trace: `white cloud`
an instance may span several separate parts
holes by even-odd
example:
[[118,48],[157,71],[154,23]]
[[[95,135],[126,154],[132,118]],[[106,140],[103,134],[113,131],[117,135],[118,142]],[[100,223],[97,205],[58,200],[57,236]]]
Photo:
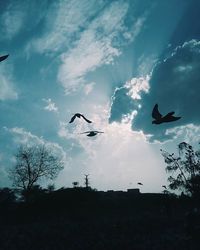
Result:
[[119,47],[125,43],[132,42],[139,33],[141,29],[145,19],[144,17],[138,19],[132,29],[128,32],[126,27],[124,23],[127,16],[127,13],[129,6],[128,4],[122,1],[118,1],[112,3],[101,13],[93,20],[86,30],[81,33],[80,38],[76,43],[74,47],[65,53],[63,53],[61,57],[62,63],[59,70],[58,79],[64,87],[67,94],[68,92],[75,91],[78,87],[79,89],[84,82],[84,78],[86,74],[105,64],[110,64],[114,62],[114,58],[120,55],[121,51]]
[[29,146],[40,144],[44,144],[54,152],[59,154],[62,158],[65,163],[67,163],[67,160],[68,158],[64,149],[57,143],[51,142],[46,140],[42,137],[38,137],[38,136],[31,133],[32,132],[27,131],[23,128],[16,127],[10,128],[4,127],[5,131],[6,131],[11,134],[13,138],[13,142],[17,145],[22,144]]
[[5,130],[11,134],[13,135],[13,139],[16,144],[31,144],[31,145],[36,143],[41,144],[43,143],[43,138],[41,137],[36,136],[32,134],[33,133],[27,131],[23,128],[16,127],[10,128],[5,127]]
[[114,56],[119,56],[120,52],[117,48],[112,47],[110,38],[108,37],[99,39],[96,39],[94,32],[91,30],[84,32],[78,44],[78,46],[73,49],[68,53],[62,54],[62,64],[59,70],[58,79],[64,87],[67,93],[76,90],[84,81],[84,77],[87,73],[95,70],[95,69],[103,64],[108,64],[112,63]]
[[135,109],[131,114],[123,115],[121,122],[123,124],[129,124],[129,125],[131,129],[131,125],[134,118],[137,114],[137,112]]
[[14,100],[18,98],[18,95],[14,87],[13,79],[12,74],[12,69],[9,67],[4,66],[6,65],[1,65],[0,70],[0,100],[4,101],[10,99],[14,99]]
[[[142,132],[133,132],[131,128],[131,122],[135,113],[123,118],[123,122],[119,124],[115,122],[108,124],[109,108],[108,104],[104,106],[93,106],[93,114],[89,117],[94,123],[88,125],[85,123],[77,121],[72,128],[66,124],[60,131],[60,136],[68,140],[70,135],[77,144],[81,145],[82,150],[71,163],[73,168],[77,168],[77,158],[80,165],[79,170],[81,172],[77,172],[76,179],[83,178],[83,173],[89,173],[90,180],[92,187],[99,189],[118,189],[137,188],[137,182],[140,181],[144,183],[143,191],[151,192],[161,190],[161,186],[166,182],[165,170],[162,156],[158,157],[159,150],[152,148],[155,147],[147,143],[146,144],[146,139]],[[78,134],[86,130],[92,129],[104,131],[104,134],[100,134],[95,137],[90,138],[85,135]],[[64,182],[61,175],[58,181],[62,185]],[[132,187],[128,184],[132,182]]]
[[32,41],[31,46],[36,49],[40,53],[49,53],[56,52],[64,48],[68,47],[70,42],[74,39],[76,35],[83,27],[87,25],[88,21],[94,14],[97,10],[98,6],[103,7],[103,2],[101,1],[97,2],[93,0],[90,1],[86,0],[58,0],[52,4],[48,13],[45,20],[47,32],[39,38]]
[[191,123],[186,125],[180,126],[179,126],[169,129],[166,130],[165,134],[173,137],[173,140],[177,139],[181,139],[181,140],[191,144],[195,143],[200,142],[199,133],[200,135],[200,126],[199,126]]
[[[130,116],[135,117],[138,113],[142,106],[140,103],[141,102],[142,94],[147,93],[148,93],[150,88],[149,81],[149,75],[146,75],[146,77],[134,78],[124,83],[124,85],[120,87],[116,87],[113,94],[111,98],[111,105],[109,122],[117,121],[121,123],[124,118],[124,117],[128,117]],[[137,110],[138,112],[135,111]]]
[[144,79],[143,77],[137,78],[133,78],[129,81],[126,82],[124,86],[126,88],[129,90],[128,95],[131,96],[132,99],[141,99],[140,93],[143,92],[148,93],[148,92],[150,88],[149,81],[150,77],[147,75]]
[[[133,41],[140,32],[146,19],[146,13],[141,17],[136,18],[132,26],[128,28],[125,23],[130,4],[121,0],[106,3],[105,1],[85,0],[60,0],[51,5],[45,19],[45,32],[39,37],[31,41],[27,46],[27,51],[34,48],[39,53],[55,54],[62,53],[59,57],[61,60],[57,78],[64,88],[67,94],[83,87],[83,82],[85,85],[85,80],[84,78],[86,74],[105,64],[112,64],[115,58],[121,54],[120,46],[122,46]],[[86,96],[88,91],[86,86]]]
[[47,110],[51,112],[55,112],[58,113],[58,108],[55,103],[51,100],[51,98],[47,99],[41,99],[46,103],[48,104],[44,107],[44,110]]
[[120,1],[110,4],[109,8],[106,8],[103,13],[102,13],[93,20],[86,30],[82,33],[79,41],[77,42],[75,47],[66,53],[62,54],[62,64],[60,68],[58,76],[58,80],[62,83],[67,93],[76,90],[84,81],[84,76],[89,72],[94,71],[98,67],[104,64],[108,64],[112,63],[115,56],[119,56],[121,52],[118,48],[112,45],[113,39],[118,37],[125,28],[123,23],[128,9],[128,4]]

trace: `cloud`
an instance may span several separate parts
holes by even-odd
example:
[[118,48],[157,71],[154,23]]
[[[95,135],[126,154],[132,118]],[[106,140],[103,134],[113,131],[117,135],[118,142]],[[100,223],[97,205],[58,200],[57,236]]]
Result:
[[[140,181],[144,182],[146,186],[143,190],[154,191],[160,189],[162,184],[165,183],[165,170],[160,166],[164,165],[162,157],[157,157],[157,150],[152,149],[152,145],[146,143],[146,138],[142,132],[133,132],[131,128],[131,122],[135,115],[134,112],[129,115],[123,117],[121,123],[114,122],[111,124],[108,123],[109,113],[109,104],[101,106],[99,105],[93,107],[93,113],[90,118],[93,122],[93,124],[86,124],[77,120],[73,128],[70,126],[62,126],[62,138],[68,140],[70,135],[74,140],[74,144],[80,145],[81,149],[72,162],[71,168],[76,172],[75,178],[81,183],[81,178],[83,178],[83,174],[90,174],[89,179],[90,177],[91,186],[100,189],[121,189],[125,190],[130,187],[129,182],[133,182],[132,188],[137,187],[137,182]],[[92,129],[90,128],[104,131],[104,133],[92,138],[90,138],[85,135],[80,135],[79,132]],[[57,182],[66,183],[66,178],[64,181],[61,175]],[[155,179],[157,179],[158,183],[155,183]]]
[[22,7],[23,3],[20,7],[20,4],[17,0],[17,2],[10,4],[7,6],[6,10],[1,17],[0,21],[2,28],[2,34],[0,39],[11,39],[20,31],[24,24],[25,13],[24,12]]
[[16,127],[10,128],[4,127],[5,131],[9,132],[13,137],[14,142],[17,144],[28,144],[30,143],[31,145],[36,144],[41,144],[43,143],[43,139],[44,138],[33,135],[31,132],[26,131],[24,128],[20,128]]
[[78,47],[74,48],[69,54],[67,53],[62,55],[62,64],[59,70],[58,79],[62,84],[65,89],[66,93],[76,90],[84,81],[84,77],[87,73],[95,70],[97,66],[104,64],[108,64],[112,62],[114,57],[120,54],[119,50],[112,47],[111,42],[108,38],[105,38],[100,40],[96,40],[93,32],[86,32],[82,37],[79,43]]
[[[191,124],[198,126],[200,122],[199,117],[199,106],[200,98],[199,94],[200,88],[199,81],[200,83],[200,77],[199,73],[200,69],[200,42],[196,40],[191,40],[174,49],[169,57],[157,63],[153,70],[149,80],[149,84],[150,88],[147,94],[143,95],[141,99],[133,102],[134,98],[130,98],[127,94],[121,99],[122,94],[119,94],[119,96],[112,105],[111,114],[112,120],[118,120],[124,114],[130,113],[134,109],[138,112],[133,121],[132,128],[134,131],[141,130],[146,134],[151,135],[151,141],[157,140],[160,141],[164,141],[168,139],[172,139],[175,134],[168,131],[178,131],[178,129],[173,130],[173,128]],[[159,103],[159,109],[162,115],[171,111],[175,111],[175,115],[183,117],[178,121],[157,126],[150,123],[152,120],[151,116],[152,110],[155,103]],[[127,109],[122,109],[114,116],[115,107],[119,101],[121,100],[121,106],[127,105]]]
[[120,50],[112,45],[114,38],[117,39],[121,32],[123,32],[124,26],[123,22],[127,12],[128,8],[128,4],[120,2],[112,3],[101,13],[88,25],[87,29],[82,32],[79,39],[76,43],[75,47],[65,53],[61,55],[62,64],[60,67],[58,75],[58,79],[64,87],[67,93],[76,90],[81,84],[85,82],[84,77],[87,73],[93,71],[98,67],[104,64],[109,64],[113,62],[113,58],[120,55]]
[[114,92],[113,96],[111,98],[111,108],[110,113],[109,122],[118,121],[119,123],[122,119],[124,115],[130,115],[134,110],[134,112],[140,108],[140,102],[142,94],[147,93],[148,93],[149,89],[149,77],[148,75],[144,78],[145,77],[137,78],[133,78],[129,81],[128,81],[121,87],[117,87]]
[[[146,19],[146,13],[142,16],[136,17],[132,20],[130,26],[130,15],[130,5],[129,1],[125,1],[120,0],[108,2],[104,1],[86,0],[81,1],[77,0],[60,0],[50,5],[43,23],[44,23],[43,31],[39,37],[32,39],[27,46],[26,52],[35,50],[39,53],[49,55],[56,55],[61,65],[59,66],[57,78],[64,88],[67,95],[68,94],[81,88],[82,88],[84,84],[88,84],[85,77],[88,73],[94,71],[99,67],[105,64],[111,64],[114,62],[114,58],[121,54],[121,47],[130,43],[135,39],[140,32]],[[87,92],[88,88],[86,88],[86,96]]]
[[169,129],[167,129],[165,134],[168,135],[169,135],[175,139],[177,139],[176,140],[181,138],[183,142],[184,141],[188,143],[191,144],[199,143],[200,141],[199,137],[200,131],[200,126],[195,125],[191,123],[189,124],[180,126]]
[[1,64],[0,71],[0,99],[1,101],[10,100],[14,100],[18,99],[18,94],[15,89],[14,86],[14,82],[12,74],[12,68]]
[[62,64],[60,67],[58,75],[58,79],[61,83],[65,89],[66,93],[72,92],[81,87],[82,84],[85,83],[85,78],[86,74],[95,70],[99,67],[105,64],[111,64],[114,62],[114,58],[121,54],[121,46],[126,44],[132,41],[139,33],[141,29],[144,19],[138,21],[139,19],[135,21],[136,23],[137,29],[129,33],[125,23],[129,6],[127,2],[119,1],[113,2],[101,12],[81,34],[74,47],[65,53],[61,55]]
[[38,136],[31,133],[32,132],[27,131],[23,128],[16,127],[10,128],[4,127],[5,131],[6,131],[12,136],[14,144],[17,145],[24,144],[28,146],[31,146],[39,144],[44,145],[48,148],[51,149],[52,152],[56,153],[61,156],[63,161],[67,164],[67,162],[69,158],[66,153],[64,149],[57,143],[51,142],[46,140],[42,137],[38,137]]
[[89,21],[94,15],[99,8],[101,9],[104,5],[104,1],[99,1],[97,2],[93,0],[90,1],[86,0],[78,1],[80,0],[59,0],[52,4],[48,9],[48,14],[45,19],[45,30],[46,30],[42,36],[36,39],[34,39],[30,45],[30,48],[34,48],[37,52],[42,53],[49,53],[51,54],[67,48],[74,40],[85,26],[87,26]]
[[44,110],[49,110],[47,111],[58,113],[58,107],[55,106],[57,105],[53,102],[52,102],[51,98],[47,99],[41,99],[46,103],[48,104],[44,107]]

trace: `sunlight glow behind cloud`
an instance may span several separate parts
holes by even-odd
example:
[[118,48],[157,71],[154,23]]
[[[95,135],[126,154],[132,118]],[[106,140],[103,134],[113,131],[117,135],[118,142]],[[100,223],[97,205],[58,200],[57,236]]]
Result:
[[[98,189],[102,189],[106,186],[107,189],[111,189],[113,185],[119,188],[117,189],[125,189],[129,187],[127,182],[128,180],[133,183],[132,187],[137,187],[137,182],[140,181],[144,182],[149,188],[149,184],[152,188],[152,191],[156,189],[156,185],[162,185],[165,181],[164,168],[157,168],[158,162],[160,163],[162,159],[153,158],[154,153],[151,148],[151,146],[146,143],[146,138],[142,132],[133,132],[131,128],[131,123],[135,113],[123,117],[122,123],[118,123],[114,122],[111,124],[108,123],[109,111],[109,105],[103,106],[105,107],[99,106],[94,107],[94,114],[90,117],[94,125],[87,124],[79,121],[79,120],[76,121],[73,128],[67,124],[61,124],[60,130],[58,132],[59,136],[66,139],[72,138],[74,139],[74,143],[80,145],[83,151],[82,156],[85,159],[79,163],[84,167],[77,178],[82,178],[83,173],[90,173],[91,183],[93,185]],[[81,132],[92,129],[93,129],[98,129],[105,132],[92,138],[79,134]],[[160,180],[159,184],[154,185],[153,178],[158,178],[159,175]],[[145,174],[142,166],[146,166],[148,174]],[[63,184],[62,176],[60,176],[59,182]],[[152,174],[152,184],[148,179]],[[74,165],[72,161],[72,168],[77,168],[76,164]]]
[[[159,148],[161,143],[173,150],[181,140],[192,140],[192,137],[198,138],[199,132],[199,60],[199,22],[191,22],[192,4],[187,1],[180,5],[180,1],[134,0],[61,0],[54,1],[8,0],[1,1],[0,20],[3,35],[0,39],[1,55],[10,53],[8,60],[0,63],[0,102],[1,118],[0,135],[1,169],[13,167],[13,154],[20,143],[48,143],[65,155],[66,167],[54,184],[72,187],[72,181],[82,181],[84,175],[89,173],[92,187],[102,189],[123,189],[136,187],[138,181],[144,182],[143,191],[162,191],[161,184],[166,184],[164,164]],[[151,111],[156,102],[163,114],[173,110],[182,117],[177,123],[152,127]],[[94,123],[89,124],[79,118],[69,124],[70,117],[77,112],[82,113]],[[92,138],[80,133],[91,130],[99,130],[105,132]],[[6,183],[4,170],[0,176],[0,183]],[[172,7],[177,12],[172,12]]]

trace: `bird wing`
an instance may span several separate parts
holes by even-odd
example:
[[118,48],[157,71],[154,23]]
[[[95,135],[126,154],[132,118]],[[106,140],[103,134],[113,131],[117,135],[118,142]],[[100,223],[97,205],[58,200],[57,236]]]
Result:
[[93,122],[89,120],[83,115],[81,115],[86,122],[91,123]]
[[170,112],[162,118],[165,118],[163,119],[167,118],[167,119],[172,117],[175,113],[176,112]]
[[93,131],[88,131],[80,133],[81,134],[91,133]]
[[70,123],[72,123],[75,119],[76,117],[76,113],[71,119],[69,122]]
[[175,121],[181,119],[181,117],[179,117],[171,116],[171,121]]
[[152,117],[157,120],[161,119],[162,117],[162,116],[159,111],[158,108],[158,104],[155,104],[155,105],[152,112]]
[[[171,113],[168,114],[164,117],[163,118],[164,122],[170,122],[175,121],[180,119],[182,117],[176,117],[172,115],[168,115]],[[170,112],[173,113],[175,112]]]
[[6,59],[9,55],[3,55],[5,56],[0,56],[0,62]]
[[96,133],[91,132],[87,134],[87,136],[92,137],[92,136],[96,136],[98,134]]

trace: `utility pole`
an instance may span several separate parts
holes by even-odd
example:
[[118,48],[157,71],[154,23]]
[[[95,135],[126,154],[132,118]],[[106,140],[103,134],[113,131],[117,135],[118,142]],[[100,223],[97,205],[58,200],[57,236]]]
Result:
[[86,175],[85,173],[85,186],[87,190],[89,187],[89,179],[88,178],[89,174]]

